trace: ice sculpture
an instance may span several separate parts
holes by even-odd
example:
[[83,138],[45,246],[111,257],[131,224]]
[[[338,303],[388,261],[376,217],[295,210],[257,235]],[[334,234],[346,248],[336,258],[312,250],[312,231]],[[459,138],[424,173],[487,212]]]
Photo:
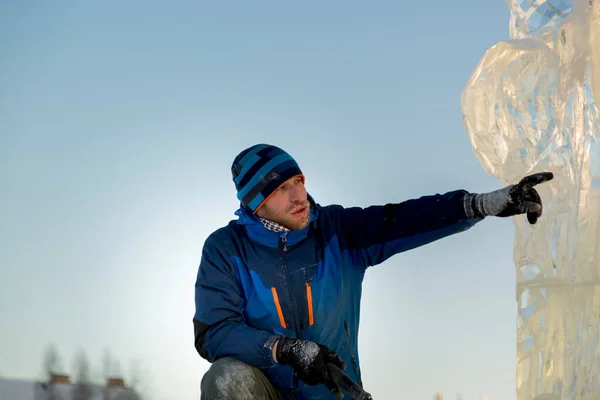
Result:
[[516,392],[518,400],[565,399],[600,399],[600,245],[600,162],[599,156],[600,120],[594,99],[600,99],[600,0],[507,0],[511,13],[509,39],[498,43],[487,50],[471,75],[462,93],[461,104],[463,123],[472,143],[473,151],[486,171],[506,184],[515,183],[525,175],[535,172],[551,171],[555,179],[537,188],[544,203],[544,214],[535,226],[530,225],[524,217],[515,217],[514,256],[518,310],[517,328]]

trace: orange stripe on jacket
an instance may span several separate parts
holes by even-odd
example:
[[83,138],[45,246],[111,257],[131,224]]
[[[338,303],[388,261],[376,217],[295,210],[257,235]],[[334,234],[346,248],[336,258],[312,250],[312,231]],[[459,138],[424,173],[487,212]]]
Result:
[[313,325],[314,323],[313,307],[312,300],[312,292],[311,288],[310,283],[307,282],[306,285],[308,304],[309,325]]
[[283,328],[286,328],[286,324],[284,318],[281,306],[279,300],[277,292],[275,287],[271,288],[275,303],[277,311],[279,316],[280,322]]

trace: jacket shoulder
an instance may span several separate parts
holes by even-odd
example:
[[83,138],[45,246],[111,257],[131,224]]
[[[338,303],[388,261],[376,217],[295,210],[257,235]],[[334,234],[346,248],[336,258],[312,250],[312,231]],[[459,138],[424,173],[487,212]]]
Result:
[[317,223],[320,228],[326,235],[328,237],[331,235],[335,235],[341,228],[342,224],[341,224],[345,208],[341,205],[337,204],[330,204],[325,206],[318,206],[318,214]]
[[[331,204],[324,206],[319,206],[319,212],[318,210],[319,220],[326,225],[331,224],[335,225],[340,222],[340,219],[344,218],[345,213],[349,208],[339,204]],[[349,209],[354,209],[355,207]]]
[[221,253],[227,253],[235,248],[235,243],[239,241],[240,238],[241,228],[235,220],[231,220],[228,224],[213,231],[206,239],[203,246],[203,252],[212,252],[217,251]]
[[318,213],[319,219],[334,219],[338,216],[340,212],[344,210],[344,206],[337,204],[328,204],[330,205],[321,206],[323,205],[318,205]]

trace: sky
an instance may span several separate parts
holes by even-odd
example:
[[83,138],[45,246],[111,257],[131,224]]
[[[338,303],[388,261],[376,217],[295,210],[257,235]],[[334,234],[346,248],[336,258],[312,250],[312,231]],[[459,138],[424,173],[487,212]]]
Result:
[[[100,2],[4,2],[0,8],[0,274],[0,376],[31,379],[40,378],[44,348],[54,342],[68,372],[76,353],[84,349],[98,375],[104,349],[110,349],[127,377],[131,360],[141,360],[152,399],[199,399],[200,378],[210,365],[197,354],[193,341],[194,285],[204,239],[213,231],[230,222],[238,205],[229,167],[237,152],[260,141],[275,144],[290,152],[305,172],[307,189],[320,205],[367,206],[460,189],[481,192],[498,189],[502,183],[486,173],[474,154],[461,120],[460,94],[485,50],[508,37],[509,12],[505,1],[403,2],[392,1],[216,2],[179,0],[165,1]],[[359,347],[365,388],[377,399],[430,399],[437,392],[472,400],[484,395],[490,400],[515,400],[516,315],[515,272],[512,256],[514,227],[510,219],[488,218],[468,231],[393,257],[368,271],[364,282]]]

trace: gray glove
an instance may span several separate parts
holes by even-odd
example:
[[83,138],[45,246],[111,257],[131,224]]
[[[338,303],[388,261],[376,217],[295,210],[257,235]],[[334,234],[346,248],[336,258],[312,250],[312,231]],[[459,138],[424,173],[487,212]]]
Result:
[[334,351],[323,345],[320,345],[314,342],[288,337],[281,337],[278,341],[277,345],[276,356],[277,362],[284,365],[290,365],[295,371],[300,379],[308,385],[313,386],[319,384],[323,384],[335,395],[337,399],[343,399],[343,394],[338,385],[334,382],[327,366],[328,363],[333,363],[343,370],[347,367],[344,362]]
[[468,216],[481,218],[488,216],[507,217],[526,213],[529,224],[535,224],[542,213],[542,202],[538,192],[532,187],[553,179],[553,174],[549,172],[543,172],[524,177],[520,182],[492,192],[480,194],[470,194],[465,197],[465,209]]

